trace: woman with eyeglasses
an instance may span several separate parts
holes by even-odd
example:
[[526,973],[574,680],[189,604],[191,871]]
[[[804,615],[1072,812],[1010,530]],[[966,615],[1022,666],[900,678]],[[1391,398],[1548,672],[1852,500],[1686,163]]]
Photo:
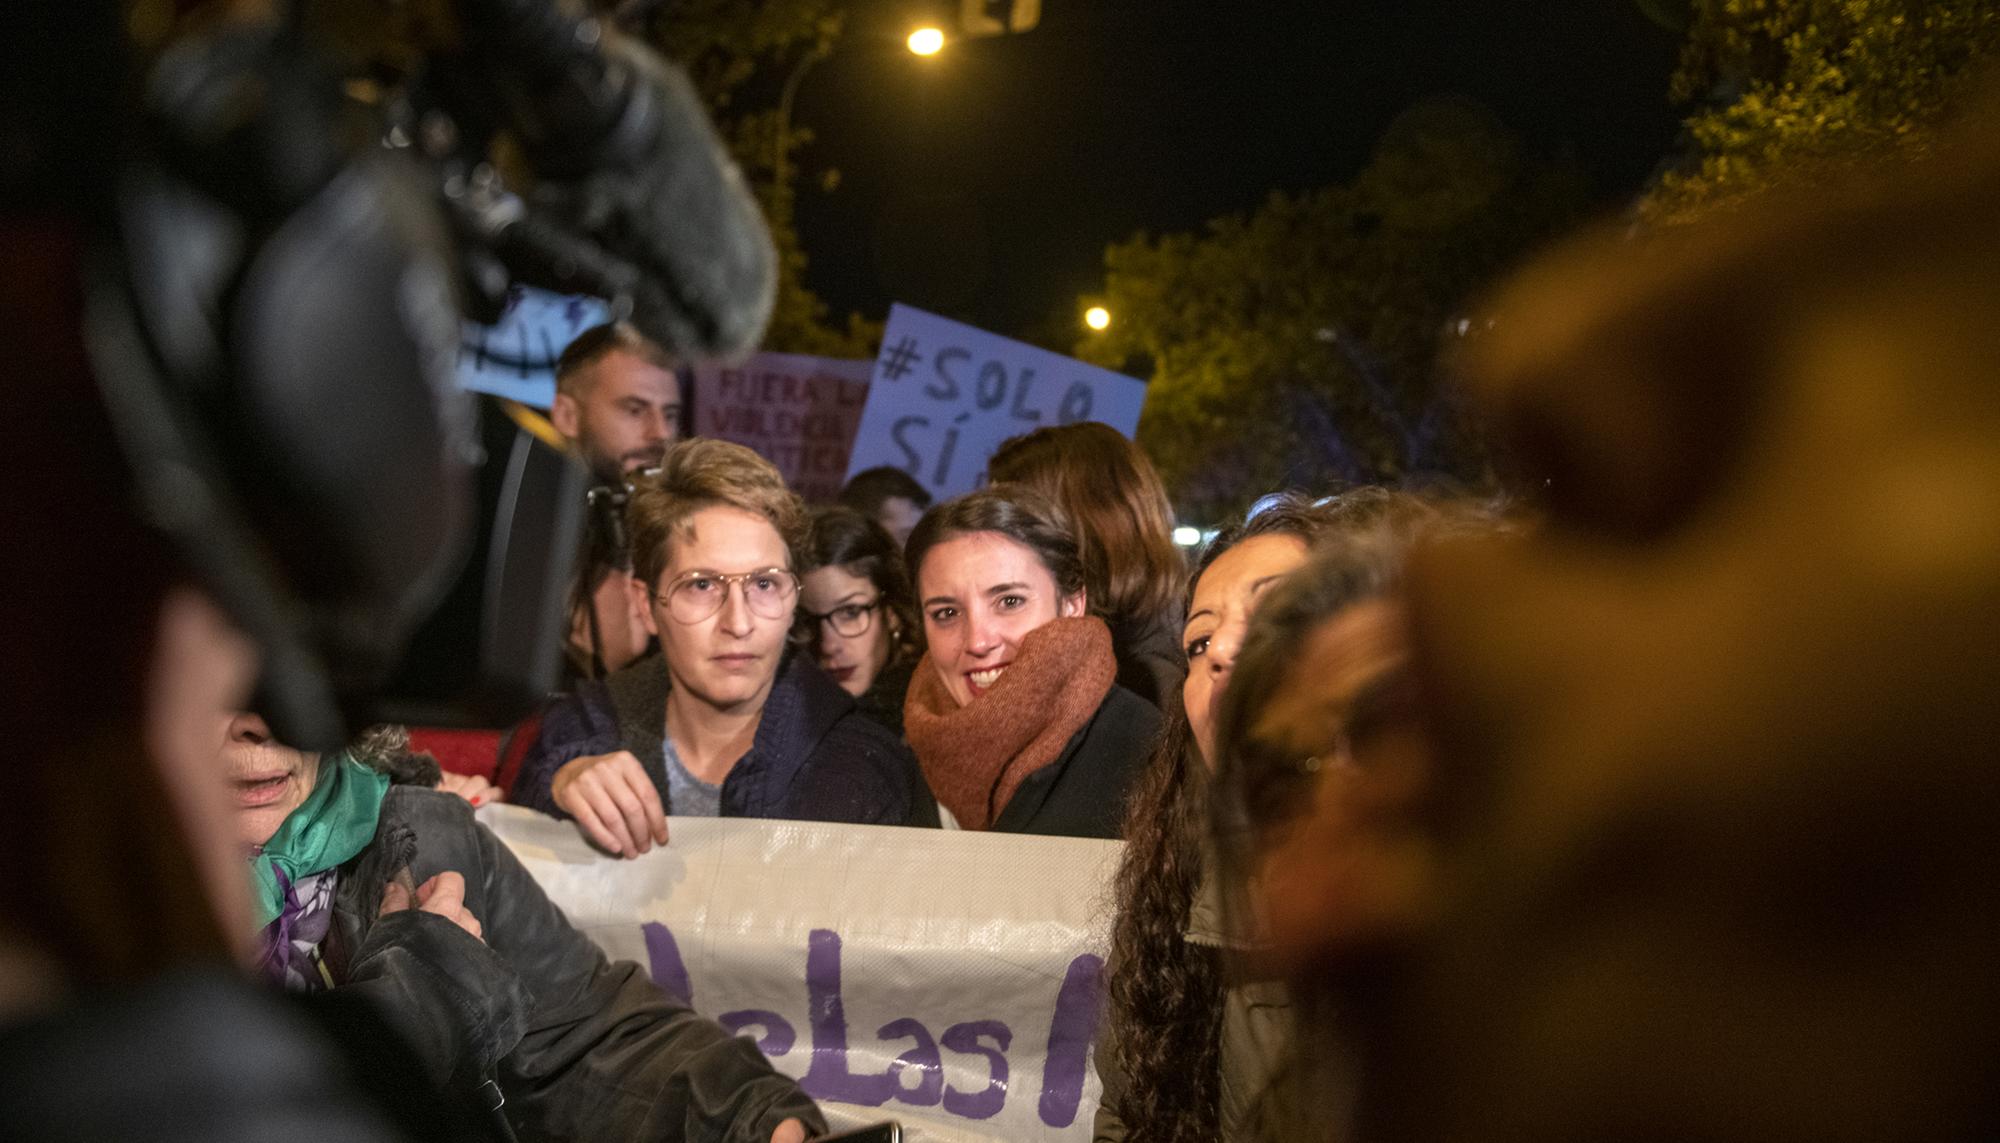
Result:
[[750,450],[727,442],[697,438],[671,447],[659,471],[636,485],[626,508],[636,604],[661,651],[563,697],[545,712],[510,799],[575,821],[591,841],[617,856],[633,857],[667,841],[666,815],[755,817],[907,825],[936,824],[936,809],[911,754],[893,734],[860,715],[854,701],[789,640],[799,600],[798,553],[806,536],[806,510],[774,467]]
[[880,524],[846,506],[829,506],[813,511],[795,637],[809,648],[818,664],[840,687],[855,697],[863,714],[902,734],[904,701],[922,644],[913,593],[897,543]]

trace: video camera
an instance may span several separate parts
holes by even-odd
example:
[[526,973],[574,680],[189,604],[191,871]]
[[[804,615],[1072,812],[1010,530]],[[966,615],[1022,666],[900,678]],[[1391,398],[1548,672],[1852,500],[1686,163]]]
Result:
[[685,77],[641,46],[543,0],[433,2],[449,32],[385,62],[339,49],[315,5],[298,0],[263,17],[218,20],[170,39],[144,67],[144,114],[116,177],[113,214],[88,272],[88,340],[94,369],[151,521],[175,540],[191,569],[266,651],[259,707],[289,743],[329,750],[370,721],[490,726],[511,719],[550,688],[561,660],[563,609],[585,505],[583,469],[454,385],[455,353],[464,316],[492,320],[513,282],[595,295],[675,353],[695,358],[746,351],[761,334],[775,294],[775,256],[759,213]]

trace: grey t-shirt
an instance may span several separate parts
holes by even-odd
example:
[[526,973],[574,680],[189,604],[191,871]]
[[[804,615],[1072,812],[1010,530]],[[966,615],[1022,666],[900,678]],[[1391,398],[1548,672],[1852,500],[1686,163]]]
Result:
[[685,766],[679,756],[670,736],[663,736],[662,741],[670,804],[668,810],[671,815],[694,817],[719,817],[721,785],[705,782],[694,776]]

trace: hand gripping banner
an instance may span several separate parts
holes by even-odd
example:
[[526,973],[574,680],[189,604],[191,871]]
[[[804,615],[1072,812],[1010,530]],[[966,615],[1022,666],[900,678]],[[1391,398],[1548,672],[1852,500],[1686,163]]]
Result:
[[571,823],[497,804],[477,815],[514,851],[570,920],[613,956],[647,965],[654,980],[732,1030],[754,1038],[768,1057],[824,1105],[836,1128],[893,1118],[903,1121],[909,1138],[939,1143],[1088,1139],[1099,1087],[1089,1056],[1101,1009],[1103,960],[1112,912],[1110,885],[1120,850],[1116,842],[952,831],[753,820],[669,818],[670,844],[633,861],[612,860],[588,846]]

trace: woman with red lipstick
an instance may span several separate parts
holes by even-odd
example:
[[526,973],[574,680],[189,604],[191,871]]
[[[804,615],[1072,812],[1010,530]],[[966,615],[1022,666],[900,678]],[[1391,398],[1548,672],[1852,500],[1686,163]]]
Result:
[[821,668],[844,690],[855,697],[863,714],[902,734],[904,700],[923,647],[914,598],[899,546],[883,527],[850,507],[832,506],[814,511],[795,637],[811,649]]
[[1025,486],[993,485],[932,509],[913,531],[907,552],[916,579],[929,651],[917,670],[905,706],[905,732],[938,799],[964,829],[1117,838],[1127,790],[1146,756],[1161,719],[1155,707],[1119,685],[1108,626],[1090,613],[1085,574],[1069,524],[1054,503]]
[[854,700],[791,643],[807,514],[774,466],[747,448],[719,440],[694,439],[670,447],[658,472],[635,487],[626,505],[636,605],[662,650],[604,678],[586,683],[547,709],[509,800],[575,820],[588,838],[610,853],[631,858],[667,841],[666,815],[776,818],[873,824],[936,825],[936,806],[908,749],[892,733],[858,713]]

